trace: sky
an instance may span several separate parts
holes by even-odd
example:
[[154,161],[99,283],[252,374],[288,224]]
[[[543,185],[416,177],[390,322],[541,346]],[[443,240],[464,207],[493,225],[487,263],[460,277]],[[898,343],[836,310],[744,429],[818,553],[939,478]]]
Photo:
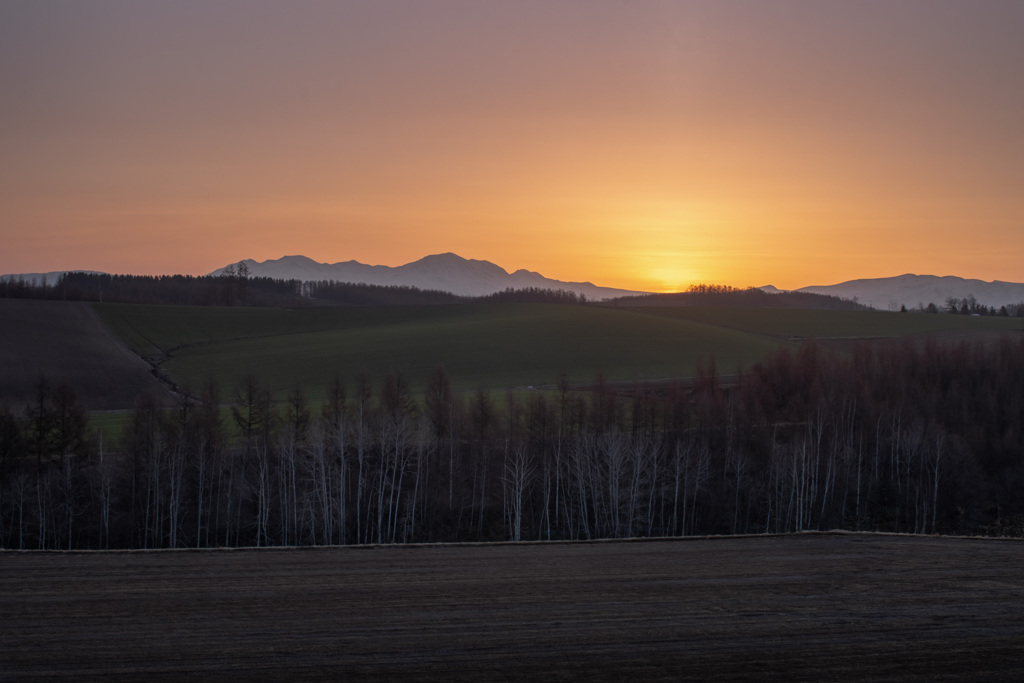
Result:
[[563,280],[650,291],[674,291],[695,283],[793,288],[911,272],[1024,282],[1024,2],[987,0],[562,1],[406,0],[264,2],[259,0],[0,0],[0,274],[86,269],[117,273],[201,275],[238,260],[302,254],[322,262],[357,261],[394,266],[445,251]]

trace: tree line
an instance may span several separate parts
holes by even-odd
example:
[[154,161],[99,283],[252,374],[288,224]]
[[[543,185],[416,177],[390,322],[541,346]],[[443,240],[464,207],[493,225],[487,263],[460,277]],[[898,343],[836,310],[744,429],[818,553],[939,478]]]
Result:
[[612,303],[616,305],[643,306],[713,306],[755,308],[793,308],[847,310],[869,310],[854,300],[847,300],[835,296],[792,291],[781,291],[770,293],[756,287],[738,288],[724,285],[704,284],[694,284],[682,292],[658,294],[644,294],[617,298]]
[[197,277],[185,275],[152,276],[67,272],[51,283],[9,279],[0,282],[0,298],[17,298],[161,305],[212,306],[305,307],[321,305],[348,306],[406,306],[460,304],[475,302],[504,303],[542,303],[581,304],[586,302],[585,297],[570,291],[537,288],[511,289],[480,297],[467,297],[436,290],[425,290],[410,286],[378,285],[332,281],[303,281],[251,276],[245,263],[241,262],[236,266],[229,266],[222,275]]
[[[948,297],[945,303],[944,310],[951,314],[1010,317],[1024,317],[1024,302],[1008,306],[1003,304],[998,310],[993,306],[986,306],[978,302],[972,294],[962,298]],[[929,304],[928,312],[937,312],[935,304]]]
[[[404,306],[473,303],[530,303],[587,304],[586,296],[571,291],[532,287],[517,289],[512,288],[479,297],[467,297],[437,290],[423,290],[412,286],[378,285],[332,281],[304,281],[251,276],[245,262],[238,262],[216,276],[163,275],[159,276],[123,275],[77,272],[64,273],[51,283],[44,280],[36,282],[8,278],[0,281],[0,298],[17,298],[162,305],[287,307],[306,307],[320,305],[351,306]],[[617,306],[713,306],[771,308],[803,308],[849,310],[869,310],[866,305],[834,296],[790,291],[768,293],[758,288],[740,288],[711,284],[694,284],[681,293],[649,294],[620,297],[601,304]],[[1013,317],[1024,317],[1024,302],[996,307],[980,304],[971,294],[962,299],[949,296],[943,305],[922,304],[911,310],[916,312]],[[899,308],[907,313],[906,305]]]
[[1024,342],[1005,340],[994,344],[860,346],[850,355],[835,355],[808,344],[794,353],[784,350],[725,383],[711,362],[694,380],[622,385],[596,379],[587,389],[574,389],[565,376],[549,391],[456,394],[443,368],[436,368],[423,392],[414,395],[401,375],[331,382],[325,399],[312,404],[296,386],[282,402],[254,375],[222,394],[212,382],[194,395],[183,391],[171,407],[141,396],[122,438],[114,441],[86,428],[86,417],[68,388],[40,381],[37,398],[19,411],[0,409],[0,544],[8,548],[146,548],[602,538],[781,532],[836,528],[917,533],[1024,535]]
[[[0,298],[17,298],[162,305],[287,307],[305,307],[319,305],[356,306],[404,306],[472,303],[530,303],[587,304],[586,296],[571,291],[532,287],[517,289],[512,288],[479,297],[467,297],[437,290],[422,290],[412,286],[378,285],[332,281],[305,281],[252,276],[244,261],[227,267],[222,275],[212,276],[167,275],[152,276],[75,272],[64,273],[53,282],[6,278],[0,281]],[[757,288],[741,288],[711,284],[693,284],[684,292],[626,296],[607,301],[602,305],[625,306],[713,306],[767,308],[802,308],[848,310],[869,310],[866,305],[834,296],[792,291],[769,293]],[[912,310],[917,312],[1010,317],[1024,317],[1024,302],[996,307],[980,304],[971,294],[963,298],[949,297],[943,305],[921,304]],[[908,312],[906,305],[899,310]]]

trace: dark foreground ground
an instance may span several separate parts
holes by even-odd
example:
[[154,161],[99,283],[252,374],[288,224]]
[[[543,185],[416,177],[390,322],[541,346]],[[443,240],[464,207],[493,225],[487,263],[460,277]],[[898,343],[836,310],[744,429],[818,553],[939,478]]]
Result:
[[583,544],[449,546],[279,550],[74,553],[0,552],[0,679],[81,680],[158,680],[186,678],[287,679],[428,678],[466,680],[528,678],[562,679],[845,680],[1024,680],[1024,542],[838,534]]

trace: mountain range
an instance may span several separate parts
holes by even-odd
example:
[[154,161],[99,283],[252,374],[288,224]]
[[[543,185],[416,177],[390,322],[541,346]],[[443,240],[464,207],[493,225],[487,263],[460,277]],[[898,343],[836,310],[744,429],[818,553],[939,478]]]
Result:
[[522,269],[510,273],[496,264],[484,260],[466,259],[453,253],[429,255],[414,262],[395,267],[364,264],[354,260],[330,264],[317,262],[305,256],[286,256],[279,259],[260,262],[249,259],[213,271],[210,275],[221,275],[230,267],[245,264],[250,276],[307,281],[332,281],[391,286],[407,286],[427,290],[440,290],[463,296],[483,296],[510,289],[538,288],[570,291],[584,296],[589,300],[601,300],[641,293],[635,291],[597,286],[589,282],[568,282],[547,278],[539,273]]
[[[645,293],[636,291],[598,286],[590,282],[569,282],[548,278],[539,273],[523,269],[510,272],[489,261],[464,258],[453,253],[434,254],[397,267],[364,264],[354,260],[336,263],[321,263],[304,256],[290,256],[258,262],[248,258],[213,271],[208,275],[221,275],[228,269],[245,264],[250,276],[303,281],[335,281],[390,286],[408,286],[426,290],[440,290],[464,296],[482,296],[510,289],[538,288],[570,291],[584,296],[589,300],[600,300]],[[831,285],[806,286],[793,291],[828,295],[849,299],[880,310],[895,310],[902,306],[912,309],[933,303],[942,308],[949,298],[962,299],[973,297],[980,304],[996,308],[1024,302],[1024,283],[993,282],[949,276],[904,274],[896,277],[852,280]],[[29,284],[55,283],[65,271],[46,273],[1,275],[0,282],[21,280]],[[770,293],[782,291],[770,285],[759,288]]]
[[[941,309],[949,298],[961,300],[972,296],[981,305],[998,308],[1002,306],[1024,302],[1024,284],[999,281],[988,282],[981,280],[947,276],[905,274],[895,277],[852,280],[832,285],[804,287],[793,291],[830,295],[853,300],[876,309],[885,310],[898,310],[902,305],[910,309],[927,306],[931,302]],[[761,287],[768,292],[781,291],[771,286]]]

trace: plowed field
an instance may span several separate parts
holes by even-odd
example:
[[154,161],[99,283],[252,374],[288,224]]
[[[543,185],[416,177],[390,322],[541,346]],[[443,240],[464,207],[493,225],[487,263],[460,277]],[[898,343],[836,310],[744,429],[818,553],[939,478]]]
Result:
[[185,678],[286,679],[406,679],[484,680],[526,678],[761,680],[1021,680],[1024,675],[1024,542],[847,534],[631,542],[269,550],[59,553],[0,553],[0,678],[54,680],[164,680]]

